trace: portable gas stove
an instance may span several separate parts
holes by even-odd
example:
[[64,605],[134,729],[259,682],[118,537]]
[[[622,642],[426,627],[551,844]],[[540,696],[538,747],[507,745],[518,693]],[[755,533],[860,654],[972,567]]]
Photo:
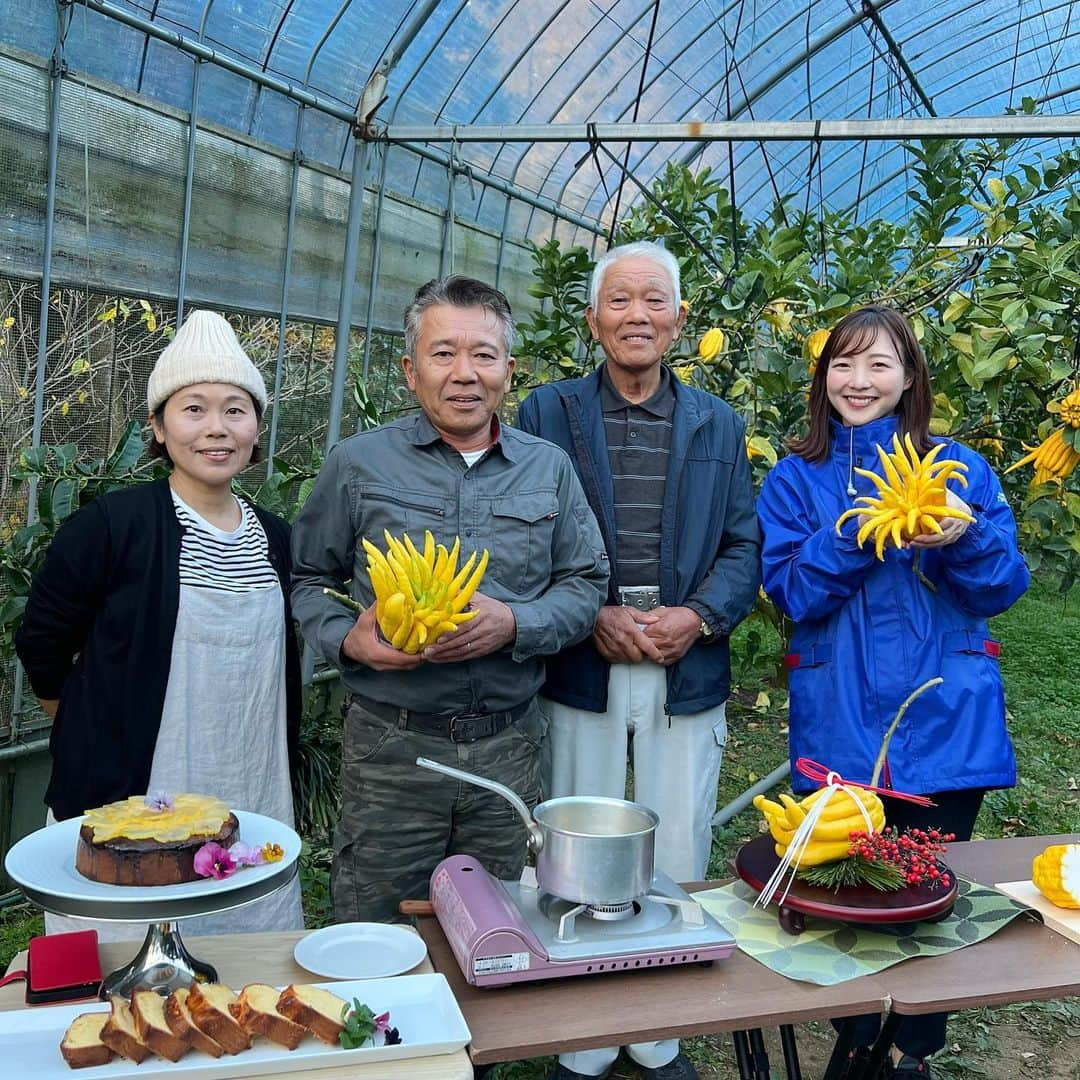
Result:
[[687,963],[708,963],[729,956],[736,943],[720,924],[671,879],[657,871],[650,891],[629,901],[590,908],[541,892],[531,867],[526,867],[519,882],[495,880],[472,856],[456,855],[441,861],[431,878],[431,899],[435,913],[467,981],[481,988],[525,981],[658,967]]

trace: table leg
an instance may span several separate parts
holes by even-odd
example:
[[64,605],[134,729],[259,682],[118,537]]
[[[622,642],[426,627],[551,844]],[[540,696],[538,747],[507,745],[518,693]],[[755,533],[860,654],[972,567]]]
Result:
[[740,1080],[754,1080],[754,1074],[752,1068],[749,1041],[747,1032],[742,1030],[734,1030],[732,1036]]
[[850,1053],[854,1045],[854,1022],[845,1019],[840,1025],[829,1062],[823,1075],[823,1080],[836,1080],[843,1075],[846,1069]]
[[770,1072],[768,1056],[765,1048],[761,1029],[757,1028],[749,1030],[749,1040],[753,1061],[753,1074],[754,1080],[770,1080]]
[[794,1029],[792,1025],[781,1025],[779,1029],[780,1037],[788,1080],[802,1080],[802,1078]]

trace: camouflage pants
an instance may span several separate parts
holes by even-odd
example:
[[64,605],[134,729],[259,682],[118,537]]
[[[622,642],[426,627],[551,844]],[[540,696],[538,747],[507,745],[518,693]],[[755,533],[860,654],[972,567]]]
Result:
[[412,731],[374,715],[353,701],[346,707],[342,755],[342,817],[335,834],[331,886],[336,921],[391,921],[397,918],[399,900],[428,898],[430,876],[437,863],[451,854],[472,854],[497,878],[514,878],[520,874],[526,855],[526,831],[518,815],[505,799],[474,785],[461,783],[415,765],[419,755],[501,782],[517,792],[530,807],[539,802],[539,751],[547,724],[535,700],[516,722],[494,736],[465,744]]

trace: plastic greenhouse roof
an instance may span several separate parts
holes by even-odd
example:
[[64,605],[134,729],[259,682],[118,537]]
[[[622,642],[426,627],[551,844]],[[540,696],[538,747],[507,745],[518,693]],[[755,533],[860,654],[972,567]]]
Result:
[[[202,43],[223,56],[307,90],[341,110],[352,111],[379,61],[396,56],[375,124],[391,126],[558,124],[1000,116],[1030,96],[1045,115],[1080,112],[1080,4],[1065,0],[640,0],[145,0],[78,0],[65,42],[68,67],[188,112],[194,59],[175,47],[105,13],[110,7]],[[711,167],[736,192],[736,202],[751,215],[767,208],[776,189],[841,209],[859,205],[859,216],[901,217],[905,210],[905,153],[897,141],[763,142],[728,142],[630,143],[629,170],[646,185],[672,160]],[[623,178],[611,156],[589,153],[588,143],[465,142],[452,147],[455,161],[550,201],[577,217],[607,225]],[[198,117],[291,151],[295,141],[297,105],[283,94],[210,62],[201,70]],[[446,203],[446,167],[394,150],[386,158],[389,188],[437,205]],[[308,158],[346,168],[355,143],[346,122],[317,108],[306,110],[301,151]],[[0,25],[0,38],[44,57],[52,51],[57,26],[53,4],[38,1]],[[499,229],[505,202],[479,187],[455,201],[457,215]],[[1057,152],[1064,144],[1046,139],[1016,144],[1015,155]],[[629,182],[621,195],[623,209],[641,196]],[[608,147],[622,162],[627,143]]]

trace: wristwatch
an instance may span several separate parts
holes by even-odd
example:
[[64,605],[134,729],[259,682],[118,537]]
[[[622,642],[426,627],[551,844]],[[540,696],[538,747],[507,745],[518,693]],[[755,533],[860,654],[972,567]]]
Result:
[[699,635],[703,640],[707,641],[713,638],[714,632],[706,620],[702,617],[699,630]]

